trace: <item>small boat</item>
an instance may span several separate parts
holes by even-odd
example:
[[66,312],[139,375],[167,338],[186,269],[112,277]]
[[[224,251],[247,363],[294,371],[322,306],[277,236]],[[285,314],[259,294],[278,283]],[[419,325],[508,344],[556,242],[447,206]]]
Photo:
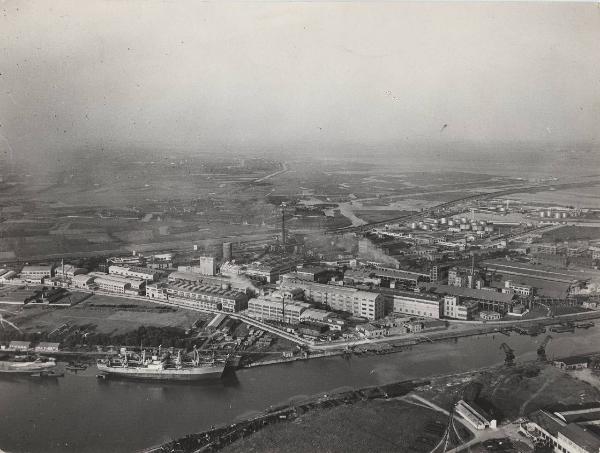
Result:
[[71,371],[82,371],[87,369],[87,365],[82,363],[70,363],[64,367],[68,370]]
[[63,377],[64,373],[60,372],[50,371],[42,371],[34,373],[33,372],[30,376],[32,377],[49,378],[54,378]]
[[592,322],[585,322],[583,323],[575,324],[576,329],[577,328],[581,328],[586,329],[593,327],[595,324]]

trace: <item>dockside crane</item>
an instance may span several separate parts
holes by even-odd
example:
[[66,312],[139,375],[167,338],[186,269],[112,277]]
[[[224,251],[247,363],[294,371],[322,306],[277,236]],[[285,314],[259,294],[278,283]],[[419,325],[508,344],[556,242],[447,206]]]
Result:
[[546,353],[546,347],[551,340],[552,340],[552,336],[548,335],[547,335],[539,346],[537,350],[537,352],[538,360],[542,361],[546,361],[547,360]]
[[500,344],[500,349],[504,350],[505,356],[505,360],[504,362],[506,366],[513,366],[514,364],[515,355],[513,350],[510,346],[505,343]]

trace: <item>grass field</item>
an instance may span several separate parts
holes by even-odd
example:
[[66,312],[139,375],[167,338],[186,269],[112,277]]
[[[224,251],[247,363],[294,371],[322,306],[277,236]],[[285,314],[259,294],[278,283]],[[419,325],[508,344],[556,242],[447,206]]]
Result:
[[600,391],[591,385],[577,378],[573,375],[548,365],[532,365],[512,367],[503,367],[459,378],[452,378],[434,382],[432,386],[424,391],[423,396],[446,408],[450,408],[457,399],[463,398],[465,390],[475,382],[481,389],[477,402],[482,406],[494,412],[500,421],[513,420],[539,409],[553,405],[562,404],[575,404],[594,401],[600,401]]
[[[423,436],[424,429],[427,424],[434,421],[445,423],[447,419],[442,414],[397,400],[384,401],[375,400],[336,408],[306,413],[296,421],[268,426],[249,437],[234,443],[222,450],[227,453],[270,452],[302,453],[323,452],[401,452],[414,453],[417,438]],[[432,436],[427,440],[435,445],[439,440],[439,436]]]
[[26,332],[51,331],[66,323],[72,326],[95,326],[96,333],[121,334],[134,330],[141,326],[174,327],[188,328],[203,315],[196,312],[182,309],[160,310],[158,306],[149,302],[126,299],[102,295],[96,295],[75,306],[67,308],[37,307],[28,307],[20,311],[10,320]]
[[555,241],[560,241],[584,239],[600,239],[600,227],[574,226],[565,226],[542,234],[543,240],[552,242]]

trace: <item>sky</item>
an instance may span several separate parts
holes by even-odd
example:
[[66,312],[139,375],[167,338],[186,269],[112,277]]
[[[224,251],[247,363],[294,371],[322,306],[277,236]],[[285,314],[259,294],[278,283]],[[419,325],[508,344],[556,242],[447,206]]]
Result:
[[346,144],[416,146],[420,143],[569,143],[598,144],[600,127],[600,7],[592,3],[463,3],[248,1],[199,2],[195,1],[80,0],[26,1],[0,0],[0,153],[31,159],[51,159],[65,152],[81,149],[171,148],[195,152],[294,149],[317,153],[342,149]]

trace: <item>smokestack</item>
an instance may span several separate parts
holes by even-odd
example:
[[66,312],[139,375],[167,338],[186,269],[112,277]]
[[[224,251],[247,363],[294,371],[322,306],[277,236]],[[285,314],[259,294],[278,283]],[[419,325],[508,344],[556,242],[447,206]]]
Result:
[[224,242],[222,246],[223,248],[223,261],[231,261],[232,257],[232,243],[230,242]]
[[285,248],[286,243],[286,239],[285,222],[285,203],[281,203],[281,216],[282,214],[281,223],[281,227],[282,231],[281,234],[282,240],[282,244]]

